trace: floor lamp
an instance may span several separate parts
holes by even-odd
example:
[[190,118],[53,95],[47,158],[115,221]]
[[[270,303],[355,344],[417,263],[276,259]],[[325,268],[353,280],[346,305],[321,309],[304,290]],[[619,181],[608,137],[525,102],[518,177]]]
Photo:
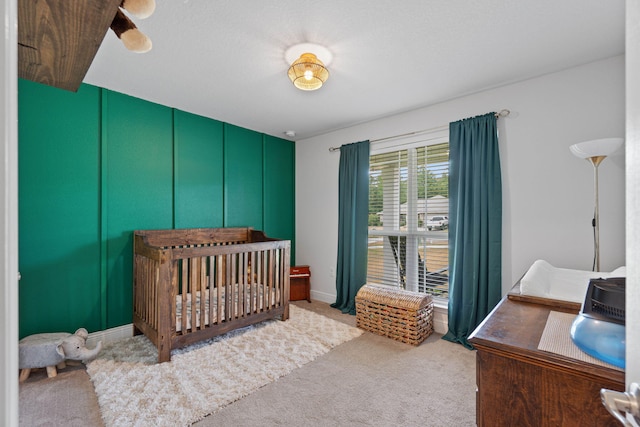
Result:
[[578,143],[570,146],[570,151],[577,157],[588,160],[594,166],[594,216],[592,221],[592,225],[594,229],[594,256],[593,271],[600,271],[599,224],[598,172],[598,167],[603,160],[623,145],[623,138],[605,138]]

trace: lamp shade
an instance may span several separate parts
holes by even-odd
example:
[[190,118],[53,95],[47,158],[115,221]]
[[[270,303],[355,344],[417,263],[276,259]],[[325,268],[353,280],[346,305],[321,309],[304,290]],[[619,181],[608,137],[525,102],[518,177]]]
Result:
[[299,89],[309,91],[319,89],[329,77],[329,73],[322,61],[320,61],[313,53],[303,53],[299,58],[292,63],[288,71],[288,76],[295,86]]
[[583,159],[587,159],[595,157],[605,157],[610,155],[623,145],[623,138],[603,138],[605,139],[600,139],[582,142],[570,146],[570,151],[576,156]]

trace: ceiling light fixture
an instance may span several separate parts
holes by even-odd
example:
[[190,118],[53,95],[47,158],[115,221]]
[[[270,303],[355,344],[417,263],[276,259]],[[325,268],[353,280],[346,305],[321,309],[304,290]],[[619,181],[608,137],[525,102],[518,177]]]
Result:
[[331,54],[327,49],[319,45],[308,43],[304,43],[290,47],[285,54],[286,59],[288,64],[291,64],[288,70],[288,76],[294,85],[299,89],[307,91],[311,91],[319,89],[325,83],[329,76],[329,70],[326,68],[331,60]]

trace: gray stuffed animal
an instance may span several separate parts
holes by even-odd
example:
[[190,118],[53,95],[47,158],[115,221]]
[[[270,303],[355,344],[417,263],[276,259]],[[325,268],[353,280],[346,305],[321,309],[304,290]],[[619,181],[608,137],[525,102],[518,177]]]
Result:
[[41,368],[46,367],[47,371],[47,376],[50,378],[57,376],[57,372],[56,368],[65,368],[65,360],[78,360],[85,363],[95,358],[102,349],[102,342],[100,341],[93,350],[86,348],[86,340],[88,336],[88,331],[84,328],[80,328],[74,334],[64,333],[45,333],[28,336],[20,340],[19,345],[19,356],[20,382],[25,381],[29,376],[32,368]]
[[65,360],[79,360],[85,363],[94,359],[102,349],[102,341],[99,342],[93,350],[86,348],[86,340],[88,336],[88,331],[84,328],[80,328],[72,335],[70,335],[60,341],[56,348],[57,353]]

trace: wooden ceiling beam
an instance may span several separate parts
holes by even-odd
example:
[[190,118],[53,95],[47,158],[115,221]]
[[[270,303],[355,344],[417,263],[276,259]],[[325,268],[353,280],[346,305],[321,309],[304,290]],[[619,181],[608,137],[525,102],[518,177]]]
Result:
[[121,0],[18,0],[18,77],[71,91],[77,91],[93,60],[116,13]]

